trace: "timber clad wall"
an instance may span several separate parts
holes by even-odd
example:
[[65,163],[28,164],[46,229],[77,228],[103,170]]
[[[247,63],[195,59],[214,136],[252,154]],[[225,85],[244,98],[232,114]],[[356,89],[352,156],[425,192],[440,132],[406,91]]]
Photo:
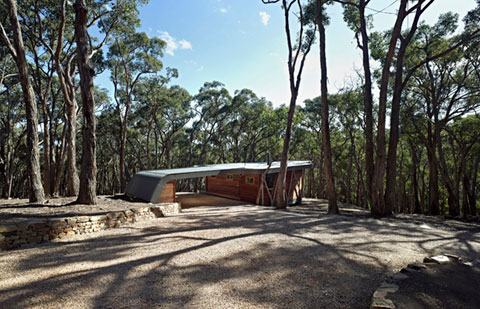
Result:
[[206,191],[222,196],[234,198],[238,199],[239,195],[239,189],[240,175],[218,175],[216,176],[211,176],[207,177],[206,182]]
[[[271,205],[270,194],[273,198],[274,190],[276,184],[278,173],[267,175],[267,185],[264,184],[263,189],[263,201],[261,195],[258,197],[261,185],[262,174],[223,175],[211,176],[206,177],[206,191],[213,194],[238,199],[250,203],[257,204],[257,196],[258,198],[258,204]],[[287,171],[286,183],[288,195],[288,200],[299,202],[303,194],[303,170]]]
[[173,180],[171,181],[170,181],[166,184],[165,185],[163,189],[160,197],[158,201],[158,203],[171,203],[175,202],[176,188],[175,190],[176,182],[177,181]]
[[260,187],[261,175],[256,174],[258,175],[241,175],[240,183],[239,198],[242,202],[243,201],[251,203],[256,204],[257,197]]

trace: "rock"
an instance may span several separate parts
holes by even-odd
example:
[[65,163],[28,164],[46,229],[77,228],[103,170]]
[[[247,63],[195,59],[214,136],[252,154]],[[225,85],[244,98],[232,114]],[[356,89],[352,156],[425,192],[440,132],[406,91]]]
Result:
[[62,218],[52,218],[46,223],[50,226],[53,227],[57,227],[62,226],[67,224],[67,222]]
[[420,263],[412,263],[414,264],[409,264],[408,267],[413,269],[416,270],[426,269],[428,267],[424,264]]
[[77,218],[67,218],[66,220],[69,225],[72,225],[76,223],[77,222]]
[[33,221],[29,222],[29,223],[31,227],[31,228],[35,230],[43,228],[48,227],[47,222],[47,221]]
[[96,216],[91,216],[90,219],[91,222],[98,222],[105,221],[107,220],[107,216],[105,215],[98,215]]
[[150,210],[156,217],[163,217],[164,215],[164,214],[161,208],[157,206],[158,207],[151,207]]
[[110,220],[114,220],[118,217],[118,213],[114,212],[113,213],[109,213],[106,215],[109,221]]
[[371,309],[378,309],[385,308],[389,309],[396,308],[392,301],[388,299],[382,298],[373,298],[372,300]]
[[462,258],[456,255],[449,254],[445,254],[443,255],[451,259],[456,260],[460,262],[462,261]]
[[13,225],[0,225],[0,233],[6,233],[10,232],[15,231],[17,230],[17,226]]
[[26,231],[28,229],[29,225],[28,223],[21,223],[23,224],[18,224],[17,226],[17,230],[20,231]]
[[447,256],[443,255],[439,256],[427,257],[424,259],[424,263],[433,263],[442,264],[450,262],[450,260]]
[[399,286],[395,284],[386,283],[384,282],[377,290],[377,291],[382,290],[380,291],[384,291],[388,293],[394,293],[399,290]]
[[405,267],[407,268],[403,268],[401,271],[401,273],[408,273],[417,272],[417,270],[409,267]]
[[43,237],[39,236],[34,236],[36,237],[31,237],[27,238],[27,242],[30,243],[40,243],[42,241]]
[[14,246],[17,246],[22,244],[26,244],[27,242],[27,240],[25,239],[18,239],[17,241],[16,239],[13,243]]
[[81,217],[77,217],[77,221],[75,222],[80,223],[84,223],[89,222],[89,217],[85,216],[79,216]]
[[382,290],[378,289],[380,290],[376,290],[373,295],[373,298],[386,298],[386,297],[388,293],[387,291]]
[[392,277],[393,280],[402,280],[410,278],[406,275],[400,272],[395,274]]

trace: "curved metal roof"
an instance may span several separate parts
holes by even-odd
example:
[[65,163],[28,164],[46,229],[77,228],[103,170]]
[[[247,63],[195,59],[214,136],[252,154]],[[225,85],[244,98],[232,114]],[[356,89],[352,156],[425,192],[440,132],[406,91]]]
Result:
[[[269,165],[265,162],[254,162],[252,163],[234,163],[196,166],[184,168],[157,170],[143,171],[135,174],[129,183],[126,189],[126,194],[154,203],[158,200],[166,183],[172,180],[176,180],[219,175],[224,174],[263,174],[267,169]],[[309,161],[288,161],[287,171],[311,168],[314,165]],[[280,162],[276,161],[271,163],[268,173],[278,173],[280,170]]]

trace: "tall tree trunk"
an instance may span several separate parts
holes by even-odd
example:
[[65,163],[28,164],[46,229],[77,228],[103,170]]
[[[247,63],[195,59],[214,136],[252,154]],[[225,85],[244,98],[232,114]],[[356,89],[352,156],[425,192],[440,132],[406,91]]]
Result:
[[372,186],[372,206],[371,211],[373,215],[383,216],[392,214],[385,206],[384,191],[385,162],[386,156],[386,138],[385,134],[386,114],[387,105],[388,85],[390,77],[390,69],[394,56],[398,39],[400,35],[402,26],[405,16],[405,10],[408,0],[401,0],[397,16],[390,40],[389,47],[383,65],[381,80],[379,100],[378,125],[377,132],[377,156],[375,164],[374,175]]
[[469,214],[470,216],[469,200],[468,196],[470,185],[470,180],[468,175],[466,171],[466,164],[465,159],[467,158],[463,158],[463,159],[460,164],[461,164],[462,182],[462,206],[463,218],[466,218]]
[[43,98],[42,102],[43,130],[43,148],[44,152],[43,154],[44,160],[43,164],[44,168],[44,192],[46,196],[51,196],[52,192],[51,187],[51,182],[50,149],[51,149],[50,144],[49,118],[47,110],[47,104],[45,99]]
[[448,197],[449,215],[456,217],[460,215],[458,193],[449,174],[443,150],[442,140],[440,132],[440,124],[437,118],[437,115],[435,115],[435,134],[437,141],[437,148],[439,159],[440,174],[445,185],[447,190]]
[[66,151],[66,128],[64,127],[62,132],[62,136],[60,149],[58,153],[56,168],[55,179],[53,189],[53,195],[56,196],[59,194],[59,189],[64,170],[65,157]]
[[95,111],[94,88],[93,81],[94,71],[91,67],[88,53],[87,12],[87,8],[85,0],[76,0],[74,5],[75,11],[75,37],[77,45],[77,57],[80,76],[80,85],[82,97],[83,113],[82,144],[82,158],[80,182],[80,186],[77,203],[91,205],[96,204],[96,158]]
[[427,4],[423,9],[421,5],[417,6],[415,17],[405,38],[400,34],[400,46],[397,55],[397,59],[391,112],[390,119],[390,132],[388,152],[387,162],[386,179],[385,208],[385,214],[390,214],[395,207],[396,200],[396,195],[397,153],[397,148],[399,136],[400,105],[403,88],[405,84],[408,80],[410,75],[403,79],[404,61],[406,50],[412,39],[417,29],[417,26],[421,15],[424,11],[433,1]]
[[324,159],[323,161],[323,156],[322,153],[318,164],[318,192],[317,196],[319,199],[323,199],[325,198],[324,189],[324,172],[323,165]]
[[402,42],[398,55],[395,78],[394,91],[392,102],[390,121],[390,131],[388,151],[387,161],[386,176],[385,203],[385,207],[384,214],[388,215],[392,213],[392,209],[395,209],[396,203],[396,187],[397,153],[397,148],[399,137],[400,103],[402,90],[401,86],[403,79],[403,59],[406,47]]
[[472,180],[471,187],[469,190],[469,194],[468,194],[470,209],[470,213],[473,217],[477,215],[476,202],[476,194],[477,182],[477,178],[480,162],[480,152],[476,157],[475,161],[472,176]]
[[[288,69],[289,73],[290,99],[289,109],[285,134],[283,152],[282,150],[279,175],[277,179],[276,198],[277,208],[281,209],[285,209],[288,203],[288,199],[286,189],[286,180],[288,157],[291,135],[291,131],[297,98],[306,57],[308,54],[313,41],[313,37],[307,42],[303,42],[303,9],[299,0],[293,1],[287,5],[287,0],[282,0],[285,20],[285,30],[287,38],[288,52]],[[298,14],[300,30],[298,35],[300,43],[295,53],[294,52],[295,47],[293,46],[291,37],[289,19],[290,9],[294,3],[297,3],[299,9]],[[305,49],[304,43],[308,44]],[[304,52],[300,55],[302,50]],[[299,64],[297,61],[300,59]]]
[[41,178],[38,139],[38,114],[34,91],[30,81],[28,72],[24,46],[21,29],[17,16],[17,9],[15,0],[5,0],[13,32],[13,49],[9,41],[5,42],[10,46],[10,50],[15,52],[14,56],[18,69],[21,83],[25,106],[27,119],[27,166],[29,182],[29,201],[33,203],[42,203],[45,198]]
[[76,164],[76,101],[74,97],[68,105],[67,103],[67,129],[66,133],[67,149],[67,185],[66,196],[75,196],[78,194],[78,190],[79,182],[77,169]]
[[438,168],[435,156],[436,155],[429,150],[427,154],[429,166],[429,199],[428,203],[429,203],[428,207],[430,215],[438,215],[440,210],[439,209],[439,198],[438,175]]
[[319,33],[320,55],[321,77],[321,83],[322,119],[322,136],[325,164],[325,175],[327,182],[328,210],[328,214],[338,214],[339,212],[337,201],[333,171],[331,149],[331,145],[329,123],[329,114],[327,97],[328,93],[327,84],[327,72],[326,49],[326,39],[325,30],[323,22],[323,0],[317,0],[317,22]]
[[364,102],[365,124],[365,155],[366,181],[367,199],[370,205],[372,205],[372,187],[374,171],[374,153],[373,130],[373,106],[372,83],[370,64],[369,45],[369,41],[366,22],[365,12],[366,2],[365,0],[360,0],[359,6],[360,22],[360,30],[362,41],[362,58],[365,82],[364,87]]
[[78,176],[76,164],[76,110],[77,106],[75,98],[75,90],[69,74],[71,73],[70,70],[69,60],[67,60],[67,65],[65,70],[63,69],[60,58],[62,50],[65,27],[66,13],[66,0],[62,0],[61,5],[61,12],[58,32],[57,45],[55,50],[54,57],[57,74],[62,91],[66,109],[66,124],[67,128],[66,135],[67,172],[67,189],[65,195],[68,196],[76,196],[78,193]]
[[419,197],[419,189],[417,170],[418,169],[419,161],[414,145],[412,141],[409,141],[411,151],[412,159],[412,169],[413,197],[413,205],[414,203],[413,213],[418,214],[422,214],[422,207],[419,200],[418,195]]
[[291,130],[297,97],[298,93],[297,89],[293,89],[291,93],[290,107],[288,112],[287,125],[285,134],[283,150],[281,155],[280,170],[279,175],[277,180],[276,197],[277,208],[281,209],[285,209],[287,207],[288,201],[287,193],[285,188],[286,180],[288,158],[288,154],[291,136]]
[[346,183],[347,188],[346,197],[346,201],[349,205],[353,203],[352,196],[352,188],[351,190],[352,182],[352,178],[353,166],[355,154],[355,139],[353,135],[353,130],[349,130],[348,133],[350,140],[350,145],[349,162],[347,172],[347,180],[346,178],[347,185]]
[[124,124],[126,120],[127,119],[124,119],[122,125],[120,143],[119,163],[120,177],[120,192],[125,192],[126,183],[125,170],[125,160],[126,144],[126,140],[127,136],[126,129]]
[[308,183],[307,196],[308,198],[312,198],[313,196],[313,190],[314,176],[314,172],[313,168],[308,170]]

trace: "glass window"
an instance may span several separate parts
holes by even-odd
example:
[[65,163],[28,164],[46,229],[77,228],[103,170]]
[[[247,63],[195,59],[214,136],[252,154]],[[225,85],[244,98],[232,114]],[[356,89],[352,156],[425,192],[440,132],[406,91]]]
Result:
[[245,183],[250,184],[254,184],[255,182],[255,178],[253,177],[246,177],[245,179]]

